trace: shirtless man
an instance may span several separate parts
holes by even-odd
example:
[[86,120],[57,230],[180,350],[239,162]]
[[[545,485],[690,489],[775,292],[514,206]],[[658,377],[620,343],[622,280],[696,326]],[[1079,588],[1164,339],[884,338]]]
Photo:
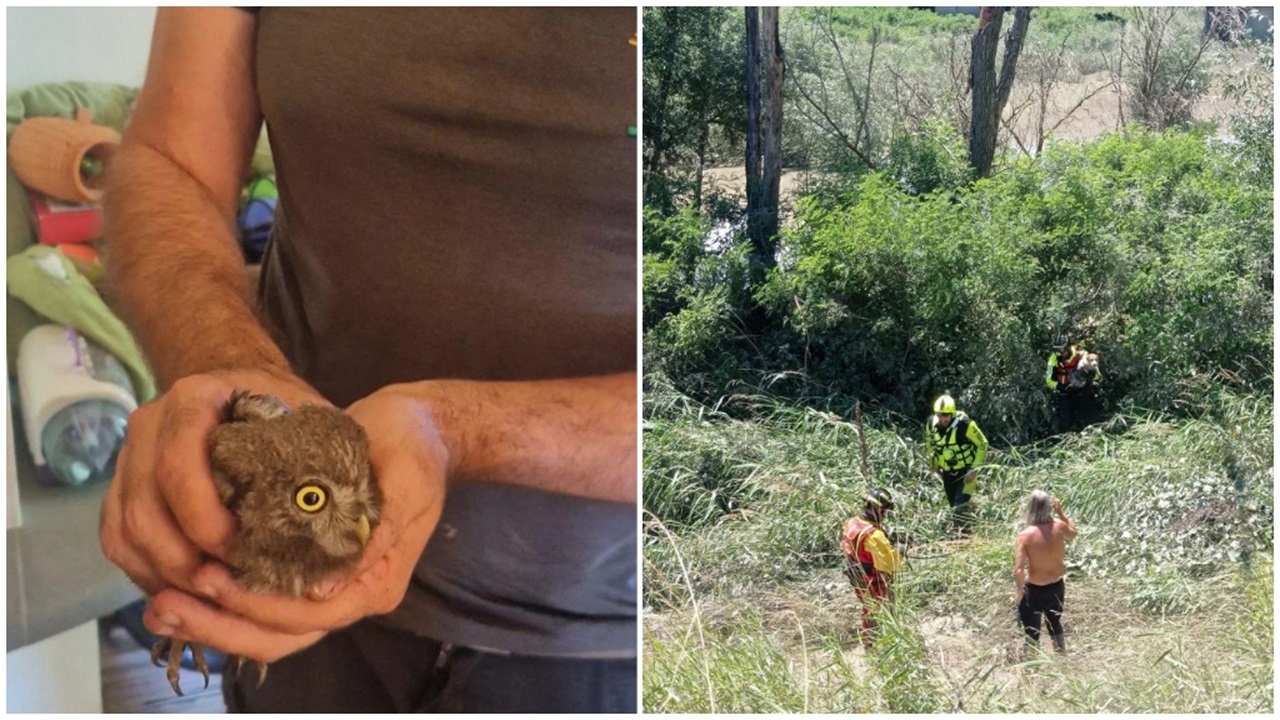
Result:
[[[1027,500],[1026,527],[1017,537],[1015,567],[1016,599],[1020,619],[1029,642],[1039,645],[1042,614],[1048,625],[1055,649],[1065,652],[1065,640],[1061,621],[1065,592],[1065,542],[1077,536],[1077,528],[1066,516],[1058,499],[1041,490],[1034,490]],[[1060,519],[1054,520],[1051,509]]]

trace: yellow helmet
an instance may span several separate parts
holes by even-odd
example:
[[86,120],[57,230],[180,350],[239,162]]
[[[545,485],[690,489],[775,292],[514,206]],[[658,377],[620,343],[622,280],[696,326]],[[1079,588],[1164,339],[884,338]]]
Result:
[[956,410],[955,401],[951,396],[945,394],[937,398],[933,406],[934,413],[939,414],[954,414]]

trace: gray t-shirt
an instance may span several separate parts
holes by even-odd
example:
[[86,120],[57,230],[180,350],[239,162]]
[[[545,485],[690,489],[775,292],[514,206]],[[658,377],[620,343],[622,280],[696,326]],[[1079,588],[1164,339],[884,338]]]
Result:
[[[562,378],[634,370],[636,358],[636,146],[627,129],[635,123],[635,9],[265,8],[258,13],[255,63],[259,97],[270,135],[280,188],[276,227],[264,261],[258,298],[267,321],[298,372],[330,400],[344,406],[388,384],[438,378],[497,380]],[[636,508],[494,484],[452,486],[442,517],[400,609],[386,619],[394,625],[455,644],[526,654],[625,656],[636,654]]]

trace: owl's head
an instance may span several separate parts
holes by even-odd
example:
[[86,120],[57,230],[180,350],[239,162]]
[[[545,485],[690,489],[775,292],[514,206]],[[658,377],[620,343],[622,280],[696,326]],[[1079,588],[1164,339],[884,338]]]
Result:
[[222,424],[215,429],[210,441],[212,466],[225,493],[224,501],[239,521],[237,544],[243,552],[272,554],[287,562],[298,563],[313,569],[340,569],[357,561],[373,527],[378,522],[382,500],[369,462],[367,437],[362,427],[337,409],[303,405],[292,411],[285,409],[271,417]]

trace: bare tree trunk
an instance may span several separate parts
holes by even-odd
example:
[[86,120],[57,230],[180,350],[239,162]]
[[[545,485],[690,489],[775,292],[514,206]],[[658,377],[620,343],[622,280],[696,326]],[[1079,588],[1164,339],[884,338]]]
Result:
[[760,259],[766,268],[776,265],[776,246],[775,237],[778,232],[779,218],[783,107],[782,91],[785,67],[779,36],[779,11],[777,7],[761,8],[761,69],[768,88],[768,101],[763,110],[761,123],[763,152],[762,185],[763,196],[761,228]]
[[997,84],[997,115],[1003,110],[1010,96],[1016,75],[1017,65],[1029,23],[1031,10],[1028,6],[1015,8],[1014,22],[1005,40],[1005,51]]
[[703,194],[704,172],[709,141],[709,121],[704,117],[701,122],[701,126],[697,148],[697,166],[694,190],[694,200],[693,207],[701,211]]
[[983,7],[980,15],[979,28],[971,43],[970,84],[972,104],[970,128],[970,163],[979,178],[989,176],[994,158],[999,120],[1012,88],[1016,72],[1017,61],[1030,19],[1030,8],[1016,8],[1014,23],[1005,42],[1005,55],[1000,76],[996,74],[995,64],[1003,15],[999,8]]
[[969,146],[970,163],[979,177],[988,177],[994,156],[998,112],[995,107],[996,91],[995,63],[1002,20],[1002,12],[991,13],[992,8],[984,7],[981,12],[979,29],[971,41],[971,55],[969,83],[971,92],[971,114]]
[[747,234],[754,244],[759,237],[760,207],[763,202],[760,139],[760,99],[759,95],[760,81],[759,22],[758,7],[745,7],[746,93],[747,112],[746,145]]

